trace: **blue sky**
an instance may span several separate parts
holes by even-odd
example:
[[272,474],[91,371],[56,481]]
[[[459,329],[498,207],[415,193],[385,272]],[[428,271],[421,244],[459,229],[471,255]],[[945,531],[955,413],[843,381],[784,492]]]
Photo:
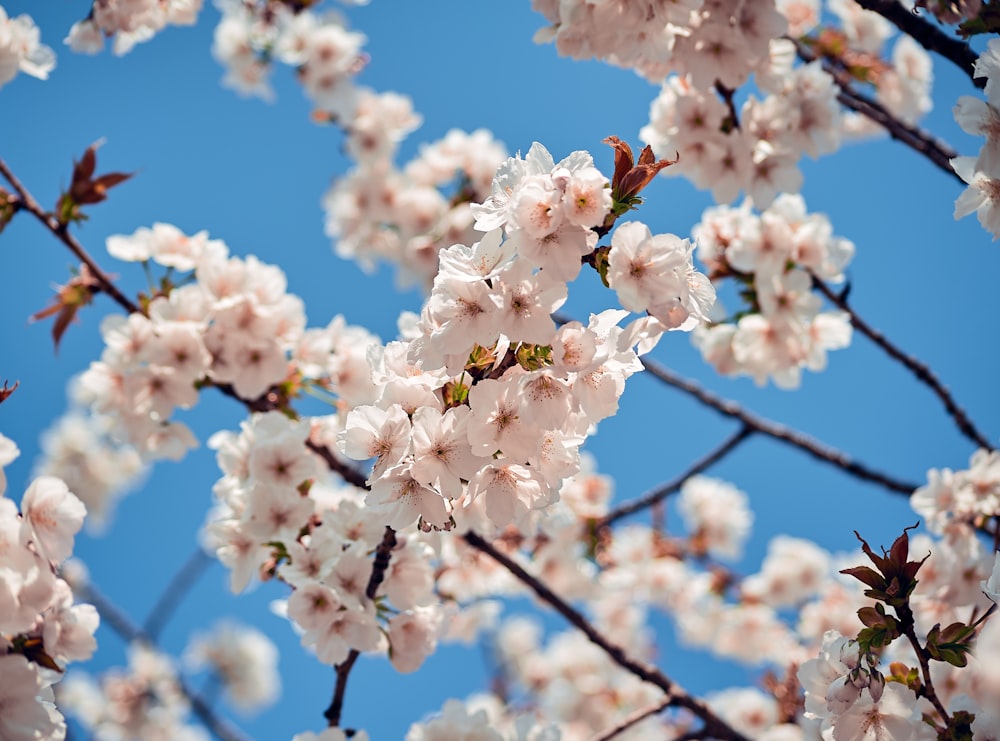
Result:
[[[70,177],[72,159],[103,137],[98,169],[135,172],[76,232],[89,251],[133,293],[144,285],[139,268],[113,262],[103,248],[105,237],[167,220],[189,233],[205,229],[240,253],[282,265],[291,290],[305,299],[310,326],[323,326],[338,312],[389,340],[400,309],[419,310],[420,295],[396,292],[391,269],[369,275],[335,257],[323,232],[322,193],[347,167],[337,131],[309,123],[309,107],[288,68],[276,71],[276,104],[244,99],[219,85],[223,72],[208,51],[218,12],[208,4],[195,28],[171,28],[125,57],[73,55],[61,42],[83,3],[5,2],[7,14],[31,13],[59,63],[46,83],[20,76],[0,91],[0,155],[44,205],[51,206]],[[828,213],[836,233],[855,241],[851,299],[860,314],[934,369],[993,441],[1000,424],[996,381],[1000,252],[972,218],[956,223],[951,214],[960,186],[900,144],[884,139],[847,146],[833,157],[802,163],[809,210]],[[613,155],[600,141],[612,133],[636,144],[657,89],[629,72],[592,62],[572,62],[530,39],[544,21],[524,3],[376,3],[347,12],[351,25],[366,34],[371,62],[359,78],[363,85],[408,94],[425,121],[401,148],[404,160],[451,128],[488,128],[514,152],[541,140],[557,158],[587,148],[609,174]],[[801,389],[790,393],[717,376],[683,336],[669,336],[657,347],[655,358],[765,416],[786,423],[902,479],[923,482],[928,467],[964,467],[972,451],[931,393],[859,335],[849,349],[833,353],[826,373],[805,375]],[[9,495],[17,499],[28,482],[41,431],[64,410],[66,382],[100,354],[99,319],[116,308],[104,296],[84,311],[54,355],[48,325],[26,320],[50,301],[52,284],[64,282],[73,257],[36,223],[23,214],[1,235],[0,379],[20,380],[21,388],[0,409],[0,430],[19,444],[23,456],[8,469]],[[916,518],[903,500],[766,439],[754,438],[711,472],[746,490],[756,514],[755,532],[740,570],[754,571],[771,537],[780,533],[812,538],[833,551],[853,550],[855,528],[873,543],[887,543]],[[111,530],[99,538],[80,536],[77,549],[99,587],[139,621],[193,548],[219,471],[204,444],[181,465],[163,464],[120,506]],[[736,428],[736,424],[643,377],[631,381],[618,416],[603,422],[590,448],[624,500],[674,476]],[[288,623],[268,613],[268,603],[285,592],[271,584],[236,599],[227,593],[224,571],[216,565],[201,579],[163,635],[165,649],[177,652],[193,629],[232,613],[261,627],[281,648],[285,695],[277,707],[238,723],[256,738],[285,738],[306,729],[320,730],[334,675],[301,649]],[[381,658],[363,658],[351,678],[344,721],[379,738],[401,738],[409,723],[451,698],[484,688],[482,663],[476,650],[444,649],[418,675],[399,675]],[[687,236],[711,198],[680,179],[660,180],[646,190],[647,202],[636,216],[656,230]],[[754,681],[749,671],[690,660],[664,627],[660,652],[663,669],[694,692]],[[957,95],[976,94],[965,75],[936,59],[935,109],[924,125],[964,154],[975,154],[980,143],[957,129],[950,112]],[[237,428],[242,410],[220,395],[205,394],[195,412],[182,417],[204,442],[214,430]],[[580,315],[616,305],[588,275],[572,287],[571,312]],[[85,668],[94,672],[123,661],[122,643],[102,627],[99,656]]]

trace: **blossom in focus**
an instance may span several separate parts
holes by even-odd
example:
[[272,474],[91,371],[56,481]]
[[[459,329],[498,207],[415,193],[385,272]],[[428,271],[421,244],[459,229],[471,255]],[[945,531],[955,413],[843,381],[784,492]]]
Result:
[[980,159],[962,156],[951,160],[952,167],[962,180],[968,184],[968,188],[956,199],[954,214],[956,220],[975,212],[981,225],[992,234],[995,242],[1000,236],[1000,165],[989,166]]
[[23,655],[9,654],[0,657],[0,737],[6,741],[31,741],[44,738],[53,741],[61,741],[66,736],[66,726],[64,718],[56,709],[52,699],[52,690],[42,678],[37,665],[29,663]]

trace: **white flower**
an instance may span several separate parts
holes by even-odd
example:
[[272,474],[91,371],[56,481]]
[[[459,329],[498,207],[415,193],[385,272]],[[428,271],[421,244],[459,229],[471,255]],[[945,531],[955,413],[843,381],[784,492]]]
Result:
[[236,623],[221,623],[208,635],[199,636],[192,641],[185,652],[185,661],[194,668],[208,666],[219,675],[228,696],[234,704],[242,709],[255,712],[265,706],[274,703],[280,691],[280,678],[277,671],[278,653],[275,646],[267,636],[255,629]]
[[0,656],[0,737],[6,741],[31,741],[44,738],[53,741],[61,741],[66,736],[66,726],[64,718],[56,709],[52,701],[52,691],[41,678],[37,666],[30,664],[24,656],[16,654]]
[[6,489],[6,477],[3,468],[13,462],[18,456],[20,451],[15,443],[0,433],[0,496],[3,496]]
[[970,186],[956,200],[954,214],[956,220],[975,212],[981,225],[994,236],[994,241],[1000,237],[1000,164],[989,167],[981,160],[971,157],[958,157],[951,160],[952,169]]
[[8,17],[4,8],[0,5],[0,87],[12,80],[18,71],[40,79],[47,79],[48,73],[55,67],[55,55],[52,49],[40,43],[40,32],[31,17],[25,14],[12,19]]
[[981,582],[981,589],[986,596],[995,603],[1000,602],[1000,553],[996,553],[995,560],[992,572],[989,579]]
[[62,480],[48,476],[43,476],[34,480],[24,495],[21,506],[26,522],[31,526],[39,551],[51,561],[61,562],[71,555],[73,548],[74,536],[79,530],[86,515],[86,509],[82,502],[71,492]]
[[887,685],[879,701],[874,701],[868,693],[863,693],[857,701],[841,714],[833,719],[833,738],[837,741],[907,741],[917,735],[922,724],[920,711],[916,703],[916,697],[911,690],[901,684],[893,682]]

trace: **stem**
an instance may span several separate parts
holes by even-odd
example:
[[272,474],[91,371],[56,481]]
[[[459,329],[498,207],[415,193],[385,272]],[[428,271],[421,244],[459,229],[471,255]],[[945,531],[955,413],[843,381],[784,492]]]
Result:
[[[330,705],[323,714],[331,728],[339,726],[345,697],[347,682],[351,671],[360,654],[357,650],[352,649],[345,661],[335,667],[336,680],[333,697]],[[387,525],[382,540],[376,549],[373,567],[366,589],[366,595],[370,600],[374,600],[380,585],[384,579],[391,557],[391,552],[397,543],[395,531]]]
[[727,87],[718,80],[716,80],[714,87],[716,91],[722,98],[727,108],[728,114],[728,122],[733,129],[741,129],[738,113],[735,107],[734,98],[735,90]]
[[343,462],[326,446],[318,444],[308,439],[305,444],[311,450],[322,458],[330,470],[339,475],[347,482],[362,490],[370,490],[366,475],[358,469]]
[[703,721],[706,734],[715,738],[736,741],[750,741],[717,716],[705,703],[689,694],[655,667],[629,657],[623,649],[606,638],[579,612],[572,607],[538,579],[527,572],[518,564],[476,533],[470,530],[462,537],[470,546],[490,556],[531,589],[543,601],[551,606],[599,647],[618,665],[635,676],[660,688],[667,695],[664,707],[673,706],[685,708]]
[[732,401],[718,396],[694,382],[677,375],[655,361],[643,357],[641,361],[648,372],[659,380],[684,392],[722,414],[739,420],[752,430],[797,448],[819,460],[839,468],[857,478],[877,484],[893,492],[908,496],[919,486],[892,477],[857,462],[845,453],[822,443],[795,430],[758,416]]
[[176,609],[195,583],[206,570],[211,562],[206,553],[198,547],[192,554],[166,587],[150,612],[143,629],[152,641],[157,640],[161,632]]
[[670,705],[671,699],[669,696],[662,700],[640,709],[631,714],[620,723],[612,728],[598,735],[593,737],[591,741],[609,741],[641,721],[661,711]]
[[599,530],[610,525],[618,520],[658,503],[679,490],[687,480],[716,464],[756,431],[745,423],[739,430],[728,438],[720,445],[690,466],[687,470],[670,482],[658,486],[632,501],[618,506],[594,524],[595,529]]
[[31,213],[55,236],[68,247],[81,262],[86,265],[100,285],[101,290],[107,294],[124,309],[129,313],[136,313],[142,310],[116,287],[111,279],[96,263],[71,233],[52,216],[43,210],[38,203],[10,170],[4,161],[0,158],[0,172],[14,189],[21,200],[21,208]]
[[891,357],[912,372],[915,377],[930,388],[940,399],[962,433],[979,447],[991,451],[995,449],[987,439],[973,424],[964,411],[954,400],[950,393],[927,365],[912,356],[908,355],[894,345],[881,333],[872,327],[850,308],[843,296],[835,294],[825,283],[813,275],[813,285],[832,303],[849,315],[852,325]]
[[936,694],[931,676],[927,651],[921,645],[915,633],[914,626],[915,624],[913,614],[908,604],[904,604],[895,609],[900,619],[900,627],[910,643],[916,655],[921,668],[923,679],[921,693],[932,703],[946,725],[950,725],[950,718],[944,706]]
[[973,85],[980,89],[985,88],[986,78],[974,78],[974,66],[978,58],[976,52],[966,43],[947,35],[935,25],[923,19],[914,12],[909,10],[896,0],[857,0],[858,4],[865,9],[879,14],[895,25],[900,31],[914,39],[926,50],[934,52],[947,59],[968,75]]
[[[964,188],[967,184],[954,171],[949,162],[959,155],[947,145],[939,142],[931,135],[923,130],[905,123],[896,117],[880,103],[855,91],[846,77],[824,61],[823,68],[835,81],[841,91],[836,98],[842,105],[863,115],[885,128],[890,137],[899,141],[925,157],[943,171],[956,179]],[[795,39],[790,39],[795,45],[798,57],[806,62],[814,62],[816,58],[804,44]]]
[[348,678],[353,667],[361,652],[353,648],[344,662],[335,666],[336,679],[333,697],[330,705],[324,713],[330,727],[339,727]]

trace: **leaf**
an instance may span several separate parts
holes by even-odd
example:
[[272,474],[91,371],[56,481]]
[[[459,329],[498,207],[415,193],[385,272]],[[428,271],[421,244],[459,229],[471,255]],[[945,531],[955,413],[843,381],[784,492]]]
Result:
[[887,585],[885,580],[880,574],[869,567],[863,566],[855,567],[841,570],[840,573],[852,576],[873,588],[881,591],[885,589]]
[[89,270],[86,265],[81,265],[80,273],[58,289],[55,302],[49,306],[37,312],[30,317],[30,321],[37,321],[52,316],[56,316],[52,330],[52,335],[56,352],[63,336],[75,318],[79,309],[91,302],[94,294],[99,290],[99,283]]
[[19,381],[15,381],[14,385],[11,387],[8,386],[8,381],[4,380],[3,383],[2,388],[0,388],[0,403],[3,403],[8,397],[12,395],[15,390],[19,387]]
[[96,167],[96,150],[103,143],[99,141],[88,147],[80,161],[74,163],[73,175],[69,189],[60,195],[55,214],[60,223],[64,225],[87,218],[80,210],[80,206],[98,203],[106,199],[108,190],[132,177],[132,173],[108,173],[94,178]]

